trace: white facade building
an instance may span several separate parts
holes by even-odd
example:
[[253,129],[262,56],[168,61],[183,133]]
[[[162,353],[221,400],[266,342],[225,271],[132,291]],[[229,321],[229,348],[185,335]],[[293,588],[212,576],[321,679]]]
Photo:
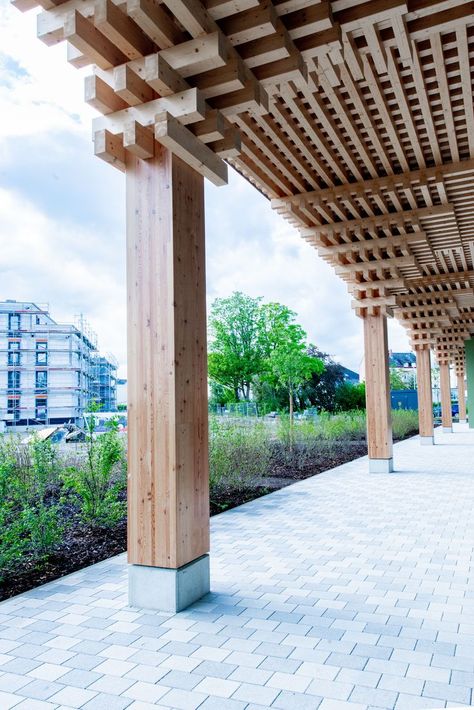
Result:
[[97,351],[96,337],[88,328],[82,318],[77,325],[56,323],[50,316],[48,307],[29,302],[8,301],[0,302],[0,422],[7,426],[22,426],[77,422],[90,402],[92,363]]

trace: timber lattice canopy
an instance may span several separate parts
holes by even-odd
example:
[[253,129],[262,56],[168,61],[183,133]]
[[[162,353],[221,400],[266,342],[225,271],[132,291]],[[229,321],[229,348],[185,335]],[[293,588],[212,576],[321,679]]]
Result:
[[67,41],[68,60],[76,66],[96,65],[85,86],[86,101],[104,114],[93,121],[95,153],[123,170],[127,150],[145,160],[152,157],[157,140],[218,185],[227,182],[227,161],[271,200],[273,206],[290,221],[347,283],[359,316],[383,313],[396,316],[408,330],[414,349],[434,348],[440,362],[451,362],[463,370],[463,342],[474,334],[474,121],[472,79],[474,59],[474,3],[448,0],[321,1],[294,0],[12,0],[21,11],[40,5],[37,34],[47,45]]

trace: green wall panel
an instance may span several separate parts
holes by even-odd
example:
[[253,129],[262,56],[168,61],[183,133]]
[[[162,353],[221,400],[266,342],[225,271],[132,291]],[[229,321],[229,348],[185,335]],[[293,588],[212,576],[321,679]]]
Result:
[[474,339],[465,341],[466,370],[467,380],[467,409],[469,425],[470,428],[474,428]]

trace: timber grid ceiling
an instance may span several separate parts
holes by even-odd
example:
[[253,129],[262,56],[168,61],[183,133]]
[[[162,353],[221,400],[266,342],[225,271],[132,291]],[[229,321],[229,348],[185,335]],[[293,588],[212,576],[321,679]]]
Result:
[[338,0],[328,1],[300,0],[12,0],[22,12],[40,6],[37,22],[38,37],[49,46],[66,40],[68,61],[78,67],[94,65],[85,81],[85,100],[103,115],[93,120],[95,154],[123,170],[127,150],[145,160],[153,156],[157,140],[216,184],[226,184],[228,162],[270,200],[273,207],[287,219],[347,283],[357,315],[394,314],[407,329],[414,349],[433,348],[439,362],[453,362],[461,375],[464,368],[464,341],[474,335],[474,118],[472,80],[474,59],[474,3],[449,0]]

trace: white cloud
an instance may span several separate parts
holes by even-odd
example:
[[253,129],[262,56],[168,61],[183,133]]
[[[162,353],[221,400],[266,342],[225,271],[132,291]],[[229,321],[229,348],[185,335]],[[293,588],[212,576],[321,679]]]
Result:
[[[64,222],[45,215],[20,195],[0,188],[0,245],[0,278],[2,286],[2,297],[45,303],[49,303],[53,317],[59,321],[72,322],[74,316],[83,313],[99,336],[99,344],[112,351],[124,364],[126,356],[125,335],[125,292],[124,249],[120,239],[110,245],[110,235],[84,229],[79,225]],[[111,246],[121,259],[109,259]]]
[[88,70],[78,70],[67,63],[65,44],[48,47],[36,39],[36,12],[20,13],[6,0],[0,0],[0,114],[2,122],[0,141],[12,136],[35,134],[46,132],[54,133],[59,130],[79,131],[88,124],[93,112],[83,101],[83,78]]

